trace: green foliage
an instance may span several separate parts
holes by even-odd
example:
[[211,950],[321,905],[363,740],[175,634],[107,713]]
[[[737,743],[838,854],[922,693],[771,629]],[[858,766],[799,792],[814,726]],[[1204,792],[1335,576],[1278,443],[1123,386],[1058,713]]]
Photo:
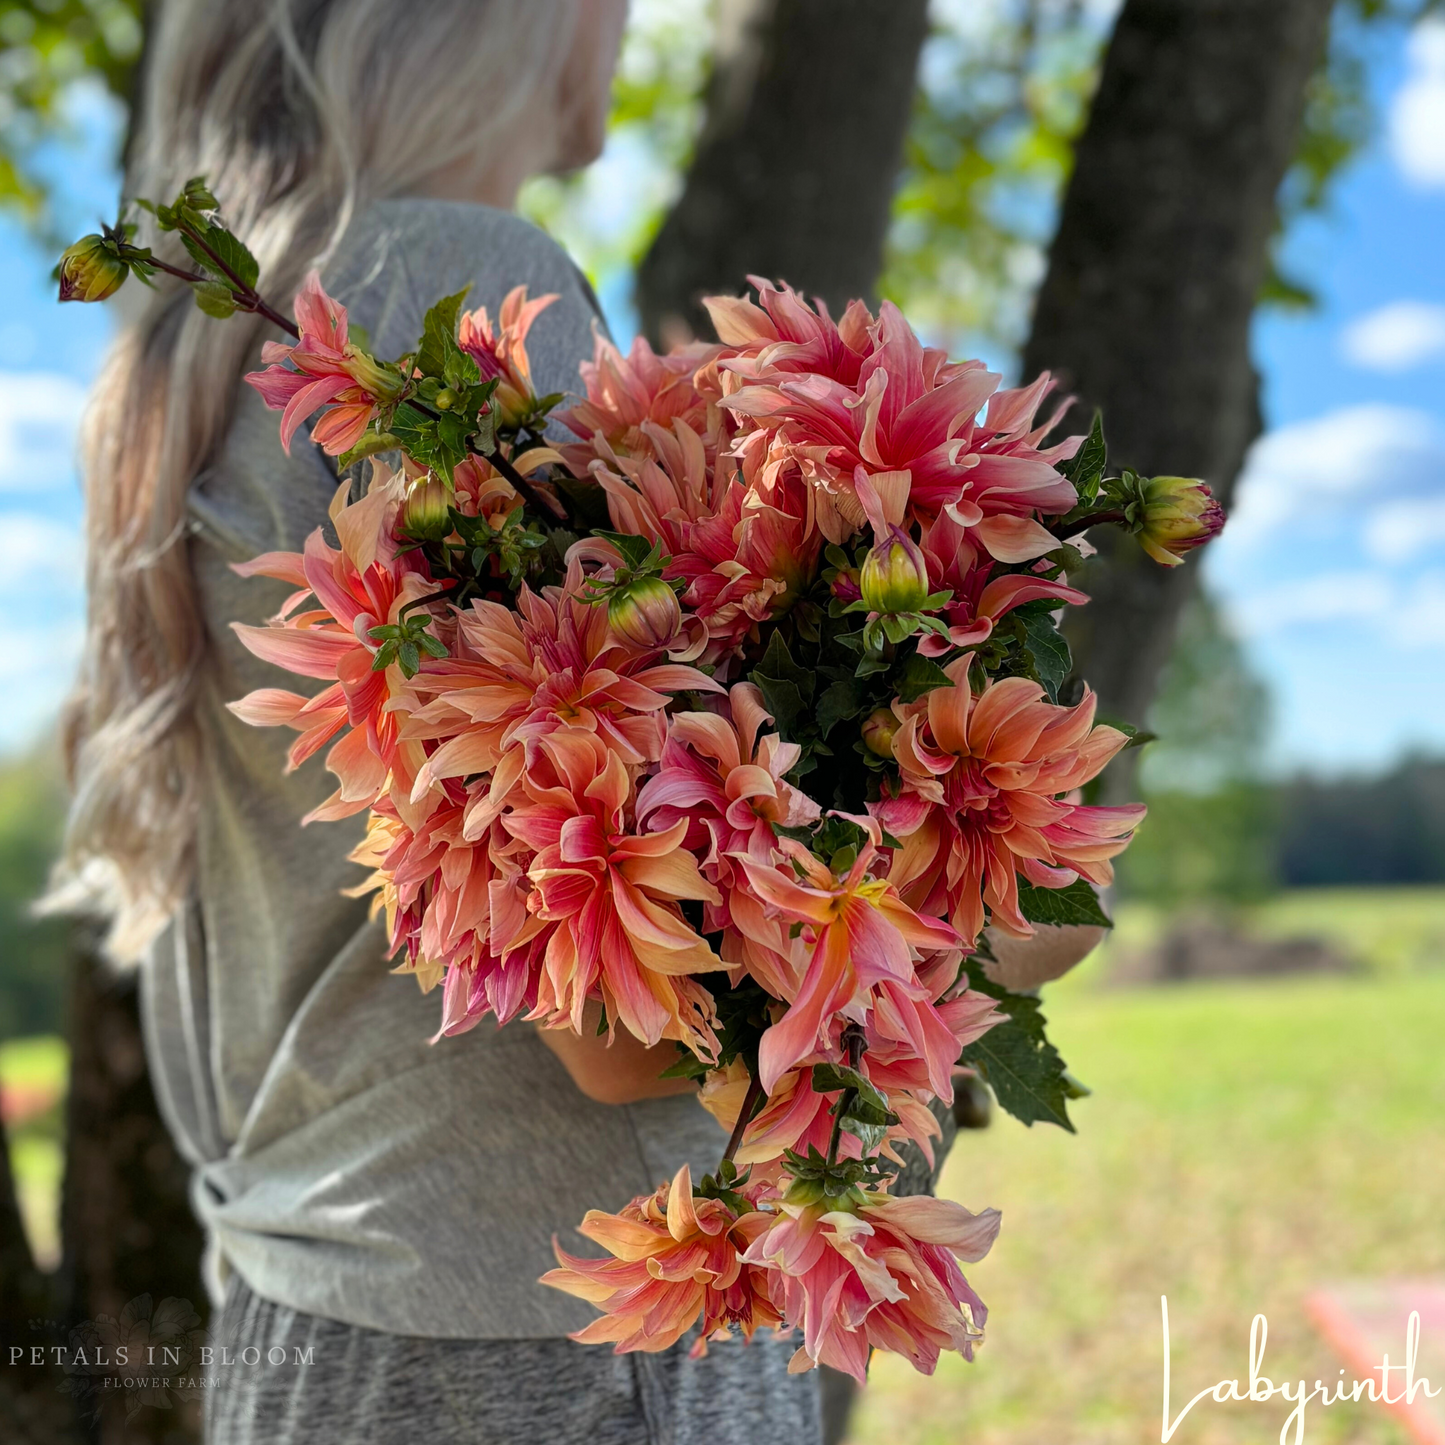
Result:
[[1063,471],[1076,488],[1080,508],[1087,509],[1098,496],[1107,466],[1107,447],[1103,431],[1102,414],[1096,409],[1088,433],[1078,451]]
[[395,623],[370,628],[367,635],[381,644],[372,663],[372,671],[380,671],[395,662],[406,678],[414,677],[420,669],[423,655],[438,659],[447,657],[446,647],[426,630],[432,620],[427,613],[415,613]]
[[456,337],[460,309],[470,287],[440,300],[429,309],[424,317],[422,342],[415,359],[417,367],[424,375],[449,381],[448,366],[460,352]]
[[810,721],[809,715],[816,685],[816,674],[798,664],[794,659],[780,630],[775,630],[763,657],[751,674],[751,679],[761,692],[766,706],[786,740],[797,740]]
[[1201,592],[1189,601],[1181,617],[1175,643],[1148,718],[1149,729],[1158,736],[1144,755],[1140,777],[1146,792],[1181,790],[1203,794],[1258,775],[1271,715],[1266,685],[1251,672],[1241,647],[1208,594]]
[[1060,926],[1079,925],[1112,928],[1112,921],[1104,911],[1094,890],[1085,879],[1079,878],[1065,888],[1036,887],[1020,877],[1018,882],[1019,904],[1022,916],[1030,922]]
[[1060,688],[1070,672],[1072,659],[1068,644],[1058,629],[1051,612],[1040,610],[1030,614],[1019,608],[1027,647],[1032,663],[1033,675],[1044,687],[1051,701],[1057,702]]
[[69,923],[61,918],[37,919],[30,916],[30,906],[44,889],[49,868],[59,846],[65,803],[56,764],[46,756],[14,759],[0,768],[0,1037],[59,1032],[63,1022],[63,986],[67,968]]
[[910,703],[937,687],[952,685],[948,675],[938,663],[915,653],[906,660],[897,678],[897,695],[902,703]]
[[1146,900],[1170,907],[1199,903],[1234,905],[1253,902],[1269,896],[1275,887],[1279,808],[1274,790],[1255,780],[1242,780],[1225,784],[1210,792],[1150,791],[1144,795],[1150,811],[1129,848],[1117,862],[1119,894],[1125,898]]
[[1156,738],[1143,755],[1139,776],[1150,813],[1118,865],[1120,895],[1172,906],[1198,902],[1243,903],[1267,896],[1275,886],[1275,841],[1278,830],[1278,806],[1274,791],[1261,781],[1264,744],[1269,725],[1269,696],[1265,685],[1251,672],[1241,649],[1207,594],[1201,592],[1187,604],[1148,722]]
[[1085,121],[1105,32],[1090,9],[1076,0],[1011,0],[989,8],[971,7],[956,19],[940,17],[923,64],[895,210],[882,293],[904,306],[911,318],[949,345],[980,334],[1013,345],[1024,339],[1029,299],[1051,228],[1054,202],[1071,168],[1073,141]]
[[128,104],[133,91],[136,64],[142,51],[144,0],[0,0],[0,42],[4,47],[4,64],[0,68],[0,205],[19,211],[36,227],[46,227],[47,185],[33,163],[38,143],[61,126],[64,93],[77,79],[96,78],[113,94]]
[[1075,1132],[1067,1111],[1068,1099],[1078,1096],[1078,1085],[1068,1076],[1064,1062],[1046,1036],[1045,1023],[1037,998],[1011,993],[990,980],[976,957],[965,961],[971,989],[996,999],[1007,1018],[962,1050],[959,1063],[975,1068],[990,1085],[1001,1107],[1028,1126],[1037,1121],[1052,1123],[1068,1131]]

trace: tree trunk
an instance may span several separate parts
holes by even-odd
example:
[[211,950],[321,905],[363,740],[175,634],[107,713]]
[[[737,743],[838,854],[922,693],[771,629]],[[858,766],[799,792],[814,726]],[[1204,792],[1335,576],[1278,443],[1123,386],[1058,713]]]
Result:
[[717,51],[706,99],[706,119],[685,187],[639,269],[637,295],[644,330],[654,339],[670,342],[687,334],[710,334],[699,297],[712,293],[739,294],[749,273],[787,281],[837,309],[853,297],[872,297],[880,274],[893,194],[909,119],[918,54],[928,29],[926,0],[721,0]]
[[[204,1238],[187,1199],[189,1168],[178,1155],[160,1118],[146,1070],[139,1023],[136,975],[117,975],[101,961],[85,931],[77,928],[69,1000],[70,1083],[66,1105],[66,1159],[61,1212],[62,1262],[54,1276],[35,1269],[18,1214],[8,1152],[0,1135],[0,1389],[0,1440],[28,1445],[197,1445],[201,1438],[201,1403],[180,1381],[204,1373],[195,1366],[209,1305],[199,1271]],[[131,1350],[131,1364],[145,1360],[145,1347],[180,1350],[181,1367],[146,1371],[173,1378],[180,1389],[151,1392],[146,1403],[120,1383],[126,1372],[97,1362],[95,1346],[114,1352],[118,1337]],[[83,1369],[77,1367],[76,1349],[89,1352]]]
[[[1249,324],[1266,271],[1278,189],[1294,154],[1308,82],[1324,52],[1332,0],[1127,0],[1115,26],[1086,130],[1080,140],[1023,361],[1025,377],[1048,368],[1079,398],[1067,429],[1082,430],[1095,406],[1102,410],[1113,462],[1145,473],[1204,477],[1227,507],[1246,450],[1261,428],[1257,380],[1249,355]],[[1078,673],[1097,690],[1102,713],[1139,724],[1152,700],[1183,603],[1197,583],[1199,560],[1177,569],[1158,568],[1129,540],[1112,533],[1094,539],[1104,554],[1080,581],[1093,600],[1067,621]],[[1114,777],[1109,793],[1126,791],[1129,778]]]
[[[204,1237],[188,1201],[189,1168],[179,1156],[160,1117],[146,1067],[140,1025],[136,974],[115,974],[83,940],[76,957],[70,1019],[71,1077],[66,1120],[66,1167],[62,1206],[63,1255],[58,1284],[62,1310],[73,1328],[106,1316],[118,1320],[125,1311],[159,1343],[162,1318],[174,1327],[188,1305],[194,1318],[181,1333],[202,1329],[209,1308],[200,1268]],[[101,1376],[94,1377],[99,1392],[81,1401],[83,1409],[104,1405],[93,1440],[109,1445],[193,1445],[201,1439],[199,1403],[166,1393],[170,1408],[144,1406],[125,1419],[134,1402],[121,1390],[99,1390]]]
[[[65,1344],[65,1331],[52,1321],[54,1309],[50,1279],[35,1268],[18,1209],[6,1135],[0,1128],[0,1345],[5,1351],[0,1367],[0,1439],[20,1445],[78,1445],[81,1435],[71,1399],[57,1390],[59,1372],[47,1367],[45,1351],[51,1346]],[[38,1347],[42,1352],[39,1365],[32,1362],[30,1351]],[[13,1351],[22,1350],[18,1361]]]

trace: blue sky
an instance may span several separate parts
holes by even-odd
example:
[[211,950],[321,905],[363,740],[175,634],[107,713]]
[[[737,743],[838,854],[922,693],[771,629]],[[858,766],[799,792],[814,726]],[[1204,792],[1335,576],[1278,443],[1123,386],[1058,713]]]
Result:
[[1275,696],[1274,761],[1285,768],[1303,761],[1328,769],[1382,764],[1408,748],[1445,748],[1445,284],[1445,24],[1436,20],[1383,46],[1372,75],[1382,120],[1378,139],[1342,180],[1329,216],[1301,224],[1289,239],[1288,258],[1318,289],[1323,305],[1307,316],[1264,313],[1256,323],[1255,342],[1269,430],[1253,450],[1230,525],[1207,559],[1206,575]]
[[[1266,433],[1251,455],[1230,526],[1208,554],[1206,577],[1276,699],[1272,759],[1281,770],[1375,768],[1409,749],[1445,750],[1445,335],[1445,21],[1382,37],[1371,70],[1381,121],[1378,138],[1342,179],[1329,214],[1297,225],[1287,244],[1291,267],[1316,287],[1322,306],[1306,316],[1264,314],[1256,324],[1255,351],[1265,383]],[[101,361],[111,322],[104,308],[56,305],[45,258],[13,221],[0,222],[0,620],[8,640],[0,665],[0,752],[25,747],[53,720],[77,655],[80,617],[79,498],[71,462],[79,407]],[[54,170],[63,180],[60,216],[70,230],[88,229],[113,203],[116,181],[104,162],[116,120],[104,98],[88,92],[76,98],[74,144],[54,150]],[[636,188],[611,182],[638,169],[623,140],[600,164],[591,190],[620,196]],[[620,334],[630,330],[625,292],[613,283],[602,294]]]

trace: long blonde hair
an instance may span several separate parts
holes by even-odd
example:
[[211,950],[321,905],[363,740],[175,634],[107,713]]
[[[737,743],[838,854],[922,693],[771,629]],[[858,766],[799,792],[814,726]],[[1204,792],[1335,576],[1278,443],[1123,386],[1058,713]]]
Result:
[[[359,204],[412,191],[424,176],[484,162],[530,101],[559,83],[579,0],[165,0],[149,51],[142,116],[127,179],[127,193],[167,202],[190,176],[205,174],[228,223],[258,256],[263,294],[284,303],[311,267],[323,263]],[[223,324],[202,316],[182,286],[160,288],[119,336],[92,397],[82,437],[89,580],[87,646],[65,728],[74,799],[52,906],[85,907],[110,917],[109,952],[119,961],[135,960],[172,915],[192,879],[201,753],[193,706],[206,655],[186,539],[186,493],[229,429],[241,371],[257,350],[266,323],[240,314]]]

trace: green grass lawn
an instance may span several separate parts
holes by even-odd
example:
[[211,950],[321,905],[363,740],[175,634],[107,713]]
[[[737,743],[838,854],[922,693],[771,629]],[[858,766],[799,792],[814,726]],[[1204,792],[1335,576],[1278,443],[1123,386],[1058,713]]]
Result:
[[[949,1357],[929,1380],[892,1358],[879,1360],[855,1421],[855,1444],[1109,1445],[1159,1440],[1161,1399],[1160,1294],[1169,1295],[1176,1401],[1224,1377],[1246,1377],[1249,1322],[1260,1311],[1270,1320],[1265,1375],[1335,1380],[1340,1363],[1308,1327],[1300,1302],[1314,1286],[1352,1277],[1445,1274],[1445,972],[1117,990],[1091,987],[1088,966],[1045,1001],[1053,1035],[1071,1068],[1096,1091],[1074,1107],[1078,1136],[1002,1118],[987,1132],[962,1135],[944,1175],[942,1192],[972,1207],[999,1206],[1005,1223],[991,1257],[967,1271],[991,1309],[987,1343],[973,1366]],[[1202,1403],[1173,1437],[1184,1445],[1264,1445],[1276,1439],[1290,1406]],[[1317,1442],[1399,1442],[1404,1435],[1376,1406],[1315,1408],[1305,1438]]]
[[[1309,936],[1323,939],[1368,972],[1391,975],[1445,970],[1445,888],[1434,886],[1411,887],[1304,889],[1288,890],[1265,902],[1233,910],[1230,920],[1247,933],[1274,938]],[[1115,932],[1096,962],[1081,970],[1078,982],[1071,978],[1063,987],[1089,986],[1109,976],[1113,951],[1153,945],[1170,922],[1167,912],[1147,904],[1125,903],[1118,909]]]

